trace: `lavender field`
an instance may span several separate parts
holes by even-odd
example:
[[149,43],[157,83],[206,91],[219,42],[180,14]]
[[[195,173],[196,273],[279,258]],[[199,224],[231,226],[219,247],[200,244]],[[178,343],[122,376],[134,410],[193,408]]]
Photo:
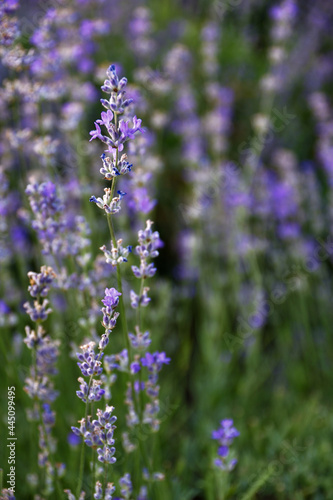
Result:
[[333,2],[327,0],[29,0],[0,0],[0,500],[333,500]]

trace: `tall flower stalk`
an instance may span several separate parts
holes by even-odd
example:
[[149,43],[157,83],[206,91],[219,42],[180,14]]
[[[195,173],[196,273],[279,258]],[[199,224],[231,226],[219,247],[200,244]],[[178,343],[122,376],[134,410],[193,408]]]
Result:
[[[114,64],[108,69],[102,90],[110,95],[109,99],[101,99],[101,103],[108,110],[101,113],[101,118],[95,122],[95,130],[90,132],[91,140],[99,139],[108,147],[101,156],[102,162],[101,173],[110,185],[104,189],[104,195],[100,197],[91,196],[90,200],[105,212],[110,233],[110,249],[105,245],[99,248],[104,254],[107,263],[112,265],[117,270],[117,288],[105,289],[102,325],[105,329],[98,346],[100,352],[96,354],[94,341],[82,346],[81,352],[77,354],[79,367],[83,376],[79,378],[80,388],[76,395],[86,404],[85,417],[79,421],[81,427],[72,427],[72,431],[83,438],[79,476],[77,487],[76,498],[82,497],[81,489],[83,477],[85,444],[97,450],[98,460],[104,464],[104,481],[95,483],[95,498],[110,498],[114,490],[112,483],[108,483],[107,465],[116,462],[113,432],[116,417],[112,415],[114,408],[107,404],[105,411],[97,409],[97,420],[92,420],[93,402],[99,402],[103,397],[107,400],[111,398],[109,383],[113,383],[111,370],[126,371],[128,378],[127,390],[125,396],[125,403],[128,409],[127,420],[128,433],[123,432],[123,447],[128,454],[138,447],[130,441],[131,437],[138,440],[140,454],[134,488],[137,492],[141,500],[147,498],[148,487],[142,484],[142,480],[149,482],[163,479],[163,474],[152,472],[152,465],[143,441],[144,426],[152,431],[158,431],[159,393],[158,374],[164,364],[170,361],[163,352],[150,354],[147,350],[151,342],[149,332],[141,333],[141,308],[147,306],[150,301],[146,279],[153,277],[157,269],[150,260],[158,256],[158,249],[162,244],[158,231],[152,232],[152,222],[148,219],[145,229],[139,231],[135,252],[140,258],[140,267],[132,266],[133,275],[141,281],[138,293],[131,289],[130,295],[131,305],[136,311],[136,335],[128,332],[120,266],[125,263],[132,250],[132,246],[123,246],[122,238],[117,240],[112,217],[120,212],[122,201],[126,193],[117,188],[117,178],[130,172],[133,165],[129,162],[126,154],[122,152],[126,143],[134,138],[137,132],[143,132],[140,119],[135,116],[131,117],[128,109],[133,100],[125,98],[127,81],[126,77],[119,80]],[[105,357],[104,364],[107,375],[103,375],[102,357],[109,340],[109,336],[116,323],[119,314],[121,319],[125,348],[121,353]],[[123,498],[129,498],[133,490],[131,475],[127,472],[119,481]],[[69,490],[65,490],[69,498],[75,498]],[[119,118],[126,113],[129,119]],[[113,310],[119,305],[119,313]],[[145,467],[141,471],[141,460]]]
[[[33,363],[28,376],[25,381],[25,391],[33,401],[33,409],[27,413],[30,420],[39,422],[38,428],[39,436],[39,444],[38,465],[45,474],[45,494],[49,495],[54,490],[54,482],[59,489],[58,474],[53,458],[55,443],[51,433],[55,423],[55,413],[50,406],[57,397],[59,393],[55,390],[52,378],[57,373],[56,364],[58,356],[59,341],[51,339],[46,333],[41,323],[45,321],[52,310],[46,297],[55,278],[55,274],[50,267],[43,266],[40,273],[28,272],[30,283],[28,289],[31,296],[34,300],[32,304],[27,301],[24,305],[25,310],[35,324],[35,328],[26,327],[26,337],[24,341],[28,348],[32,350]],[[61,470],[63,466],[57,468]]]
[[[127,78],[118,78],[115,66],[111,65],[107,71],[107,78],[101,88],[105,92],[111,95],[109,99],[101,99],[101,103],[108,110],[101,113],[101,118],[95,122],[95,130],[90,132],[91,140],[98,138],[107,146],[107,150],[101,156],[103,164],[100,170],[105,179],[111,182],[110,187],[105,188],[103,197],[96,198],[94,195],[89,199],[106,213],[111,239],[111,254],[113,257],[113,265],[117,267],[117,281],[118,291],[122,293],[122,282],[119,264],[125,260],[124,255],[131,251],[129,246],[125,252],[121,245],[122,241],[117,241],[111,215],[119,213],[121,206],[121,200],[127,194],[118,189],[115,197],[117,178],[130,172],[132,167],[125,153],[119,158],[119,153],[123,151],[125,143],[130,140],[134,139],[136,132],[143,132],[143,128],[141,128],[141,120],[134,116],[132,119],[132,127],[129,120],[119,119],[134,100],[125,98],[127,81]],[[122,294],[120,302],[120,310],[124,339],[130,355],[130,347],[128,336],[126,317],[124,303]],[[106,129],[108,135],[102,135],[101,125]],[[102,247],[103,251],[106,247]]]

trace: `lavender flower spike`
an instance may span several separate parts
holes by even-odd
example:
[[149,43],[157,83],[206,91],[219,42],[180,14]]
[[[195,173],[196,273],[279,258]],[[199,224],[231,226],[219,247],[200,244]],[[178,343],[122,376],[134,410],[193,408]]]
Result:
[[[135,277],[142,280],[153,277],[157,270],[153,263],[149,263],[148,259],[156,258],[159,254],[158,250],[163,244],[157,231],[153,232],[152,227],[153,221],[147,220],[145,229],[138,232],[138,244],[135,249],[135,253],[140,257],[140,267],[136,266],[132,266],[132,271]],[[141,295],[137,295],[133,290],[130,292],[131,300],[131,306],[137,309],[140,305],[146,307],[150,301],[148,295],[149,287],[143,287],[141,291]]]
[[[91,140],[98,139],[105,144],[107,148],[102,156],[103,167],[99,170],[105,179],[112,182],[111,188],[105,188],[103,197],[99,197],[91,196],[90,201],[95,203],[101,209],[105,211],[107,215],[114,215],[120,211],[120,201],[126,193],[117,192],[118,196],[114,196],[115,180],[117,176],[124,175],[131,171],[132,165],[127,160],[127,155],[125,154],[118,158],[119,152],[123,151],[125,144],[134,139],[137,132],[145,132],[141,125],[141,120],[136,116],[132,116],[131,120],[125,120],[120,117],[132,102],[132,99],[125,99],[127,80],[126,78],[119,79],[117,75],[115,66],[111,65],[107,71],[107,77],[101,89],[110,95],[110,99],[101,99],[102,106],[108,110],[101,113],[101,118],[95,121],[95,129],[90,132]],[[105,153],[110,153],[111,157],[106,155]]]
[[107,250],[106,246],[104,245],[99,249],[103,252],[107,263],[112,265],[114,267],[123,262],[127,262],[127,258],[129,254],[132,250],[132,246],[122,247],[122,239],[118,239],[116,247],[111,240],[111,251]]
[[229,471],[233,469],[237,463],[237,459],[233,458],[232,459],[228,458],[229,456],[229,449],[233,442],[234,438],[240,435],[239,431],[233,426],[233,420],[229,419],[225,419],[220,422],[220,428],[212,432],[212,439],[217,440],[219,445],[218,452],[217,451],[219,458],[215,459],[215,465],[221,469]]

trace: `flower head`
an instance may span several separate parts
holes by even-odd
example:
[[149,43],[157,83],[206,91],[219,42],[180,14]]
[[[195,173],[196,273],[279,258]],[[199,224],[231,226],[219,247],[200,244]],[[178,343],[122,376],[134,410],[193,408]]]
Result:
[[114,288],[106,288],[105,291],[105,295],[104,299],[102,299],[103,304],[107,307],[113,309],[118,306],[119,302],[119,298],[122,294],[119,292]]
[[220,428],[212,432],[212,439],[217,440],[219,445],[217,453],[218,455],[214,462],[216,466],[223,470],[232,470],[235,466],[238,461],[234,458],[229,459],[229,449],[233,442],[234,438],[240,435],[239,431],[233,426],[233,420],[229,419],[225,419],[220,422]]

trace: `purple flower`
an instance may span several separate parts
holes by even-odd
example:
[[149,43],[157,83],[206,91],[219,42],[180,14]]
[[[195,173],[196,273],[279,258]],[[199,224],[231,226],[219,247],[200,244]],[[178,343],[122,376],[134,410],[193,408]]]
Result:
[[239,436],[240,433],[239,433],[235,427],[233,427],[233,420],[229,419],[225,419],[220,422],[220,426],[222,426],[217,430],[212,432],[212,438],[222,443],[220,444],[224,444],[228,445],[231,444],[234,438]]
[[10,312],[10,308],[9,307],[4,301],[0,299],[0,313],[1,315],[8,314]]
[[95,130],[90,132],[91,138],[89,142],[97,138],[104,142],[104,138],[102,134],[101,133],[101,129],[99,125],[96,120],[95,125],[96,129]]
[[134,333],[128,333],[129,337],[132,347],[136,350],[146,350],[149,346],[151,342],[150,336],[148,331],[141,333],[138,326],[136,326],[136,335],[132,334]]
[[141,369],[140,363],[137,361],[133,361],[135,362],[131,363],[131,373],[134,374],[138,373]]
[[56,276],[52,268],[51,267],[41,266],[41,273],[29,272],[28,274],[30,285],[27,289],[32,297],[36,297],[39,295],[42,297],[47,297],[50,287],[54,280]]
[[79,421],[81,427],[72,427],[73,433],[78,436],[83,436],[84,442],[90,447],[94,447],[101,446],[97,450],[98,456],[98,460],[103,463],[108,463],[112,464],[115,463],[116,459],[113,455],[115,454],[115,450],[114,446],[115,441],[113,437],[116,426],[114,424],[118,417],[112,415],[114,407],[110,406],[106,406],[105,412],[98,408],[97,413],[97,420],[90,421],[90,416]]
[[81,346],[82,353],[76,353],[77,359],[78,357],[79,362],[77,363],[82,373],[86,377],[90,377],[94,375],[100,375],[103,370],[102,366],[101,359],[103,352],[95,354],[94,347],[94,342],[89,342],[91,343]]
[[222,456],[220,457],[225,457],[227,456],[229,452],[229,448],[226,446],[222,446],[218,448],[218,455]]
[[126,473],[119,481],[119,482],[121,489],[121,494],[125,499],[129,499],[131,495],[133,489],[132,485],[131,478],[130,474]]
[[103,304],[107,307],[111,308],[112,309],[118,306],[119,302],[119,298],[122,294],[115,289],[116,288],[106,288],[105,291],[105,295],[104,299],[102,299]]
[[233,420],[229,419],[225,419],[220,422],[220,428],[212,432],[212,439],[217,440],[219,444],[218,453],[219,458],[214,461],[215,465],[223,470],[227,470],[229,471],[233,469],[237,462],[236,458],[228,460],[229,453],[229,449],[235,437],[238,437],[240,433],[233,425]]
[[101,119],[97,120],[96,123],[102,125],[103,125],[107,128],[109,127],[110,123],[113,119],[113,115],[112,111],[108,109],[107,112],[102,112],[101,115]]
[[151,300],[150,297],[149,298],[147,294],[150,288],[146,287],[143,290],[143,291],[141,296],[137,295],[133,290],[130,291],[131,305],[134,309],[140,306],[145,307],[148,305]]
[[167,358],[165,352],[156,352],[152,354],[148,352],[145,355],[145,357],[141,358],[141,363],[142,365],[147,367],[148,370],[153,372],[157,372],[161,370],[163,364],[169,364],[171,360],[170,358]]

